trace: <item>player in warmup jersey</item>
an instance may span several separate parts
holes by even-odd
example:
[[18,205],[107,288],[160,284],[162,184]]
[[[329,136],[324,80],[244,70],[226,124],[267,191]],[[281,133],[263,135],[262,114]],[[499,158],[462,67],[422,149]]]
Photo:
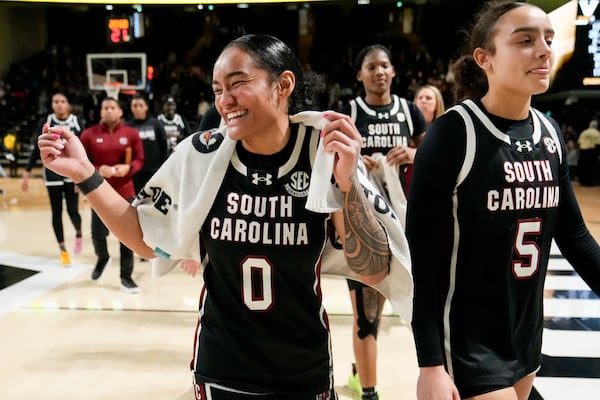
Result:
[[454,64],[456,100],[461,101],[433,123],[419,148],[415,161],[407,212],[407,228],[415,285],[413,327],[420,372],[417,387],[418,399],[481,399],[485,400],[528,399],[536,372],[540,368],[543,322],[543,291],[552,239],[569,262],[596,293],[600,293],[600,248],[585,226],[569,178],[565,147],[559,126],[554,120],[531,107],[531,96],[548,90],[553,57],[552,44],[554,32],[547,14],[537,7],[526,3],[493,2],[485,5],[472,27],[467,53]]
[[[311,94],[316,75],[302,70],[300,63],[286,44],[268,35],[245,35],[229,42],[214,64],[212,84],[217,108],[227,127],[194,134],[182,142],[147,184],[132,206],[123,199],[95,172],[77,138],[68,131],[50,129],[38,140],[45,165],[71,176],[112,231],[136,253],[153,260],[153,267],[169,269],[182,259],[201,258],[204,278],[192,365],[196,399],[317,400],[335,399],[328,317],[323,307],[320,283],[321,264],[334,229],[343,243],[342,262],[367,284],[375,284],[385,278],[399,259],[397,236],[388,232],[401,230],[396,220],[392,226],[376,207],[359,181],[360,135],[348,116],[335,112],[294,114],[314,104]],[[311,198],[322,186],[309,184],[313,178],[335,197],[337,205],[307,209]],[[322,161],[332,161],[327,170]]]
[[[389,203],[393,205],[400,203],[405,207],[408,184],[406,177],[407,166],[412,164],[416,150],[408,145],[412,143],[418,144],[426,131],[426,123],[422,114],[414,103],[391,93],[391,86],[395,73],[390,52],[385,46],[374,44],[359,50],[355,63],[357,78],[363,85],[365,94],[352,99],[342,112],[349,115],[356,125],[362,137],[362,148],[363,160],[371,178],[379,181],[381,190],[387,194]],[[347,280],[354,314],[353,335],[353,346],[355,358],[355,364],[348,383],[352,389],[362,394],[363,400],[377,400],[379,395],[376,390],[377,378],[377,333],[385,299],[377,290],[354,280]],[[396,170],[393,178],[396,182],[387,182],[383,179],[374,177],[382,175],[383,163]],[[397,188],[395,192],[389,184]],[[400,216],[404,221],[404,212]]]
[[169,152],[172,152],[176,145],[192,133],[192,129],[189,124],[186,118],[185,118],[180,114],[176,112],[176,103],[174,97],[167,97],[163,106],[163,113],[159,114],[157,118],[160,123],[162,124],[167,137],[169,148]]
[[[51,170],[43,167],[43,179],[48,192],[52,217],[52,226],[60,251],[60,261],[62,266],[67,266],[71,264],[71,259],[65,244],[62,214],[64,200],[69,218],[75,230],[75,242],[73,248],[73,254],[80,254],[82,247],[81,216],[79,212],[79,194],[72,180],[57,174]],[[79,117],[72,113],[68,99],[63,93],[55,93],[52,97],[52,113],[39,121],[36,130],[36,138],[42,131],[44,124],[51,126],[66,126],[79,137],[85,127],[84,123]],[[40,158],[40,152],[38,146],[33,146],[22,177],[21,187],[24,192],[28,191],[31,172],[36,162]]]

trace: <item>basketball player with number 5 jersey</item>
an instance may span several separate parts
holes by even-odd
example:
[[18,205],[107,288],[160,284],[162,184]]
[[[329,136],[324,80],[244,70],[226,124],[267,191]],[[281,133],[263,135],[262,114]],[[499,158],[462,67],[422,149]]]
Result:
[[410,245],[415,288],[413,326],[420,372],[417,388],[418,400],[438,399],[525,400],[529,398],[535,375],[541,365],[544,284],[553,239],[567,260],[596,293],[600,293],[600,248],[585,225],[570,182],[564,141],[558,123],[531,106],[531,96],[548,90],[553,59],[552,43],[554,34],[548,15],[537,6],[516,2],[488,2],[481,10],[472,28],[465,55],[454,64],[456,105],[433,123],[421,144],[415,160],[407,212],[407,237]]

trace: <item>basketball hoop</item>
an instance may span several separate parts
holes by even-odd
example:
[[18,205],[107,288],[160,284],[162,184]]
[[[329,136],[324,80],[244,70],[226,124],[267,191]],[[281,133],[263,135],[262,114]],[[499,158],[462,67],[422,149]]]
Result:
[[118,100],[119,92],[122,85],[122,83],[120,82],[114,81],[112,82],[104,82],[103,85],[105,91],[107,96],[115,99]]

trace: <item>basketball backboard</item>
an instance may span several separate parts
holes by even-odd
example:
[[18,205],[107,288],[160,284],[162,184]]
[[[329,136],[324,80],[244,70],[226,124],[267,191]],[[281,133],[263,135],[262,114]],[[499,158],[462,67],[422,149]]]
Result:
[[120,90],[144,90],[146,87],[146,70],[147,66],[145,53],[91,53],[86,55],[86,64],[89,89],[103,91],[105,90],[105,84],[111,82],[121,82]]

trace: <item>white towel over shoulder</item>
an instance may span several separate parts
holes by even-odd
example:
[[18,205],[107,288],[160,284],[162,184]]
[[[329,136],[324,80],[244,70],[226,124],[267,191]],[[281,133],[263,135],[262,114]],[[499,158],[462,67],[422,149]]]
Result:
[[[177,146],[175,155],[170,157],[144,187],[144,195],[139,195],[133,204],[137,209],[146,244],[153,248],[157,257],[152,260],[153,275],[159,276],[168,272],[182,259],[199,259],[199,231],[211,207],[227,169],[236,144],[226,134],[226,128],[222,127],[211,133],[197,133],[187,138]],[[392,255],[389,275],[375,287],[387,297],[395,311],[409,323],[411,319],[413,290],[409,252],[400,217],[396,215],[385,199],[365,175],[359,172],[358,177],[365,190],[379,220],[386,230]],[[333,167],[333,156],[323,151],[323,145],[319,144],[313,167],[306,208],[316,212],[332,212],[341,210],[341,193],[331,182]],[[332,274],[357,279],[357,275],[350,270],[341,251],[327,244],[323,254],[322,271],[326,274]],[[291,122],[322,129],[328,121],[318,112],[303,112],[291,117]]]
[[381,153],[376,153],[370,156],[377,162],[378,167],[370,171],[369,175],[369,179],[378,189],[380,193],[385,194],[388,201],[399,218],[402,224],[403,230],[405,227],[407,201],[406,196],[399,177],[399,167],[388,164],[386,157]]

